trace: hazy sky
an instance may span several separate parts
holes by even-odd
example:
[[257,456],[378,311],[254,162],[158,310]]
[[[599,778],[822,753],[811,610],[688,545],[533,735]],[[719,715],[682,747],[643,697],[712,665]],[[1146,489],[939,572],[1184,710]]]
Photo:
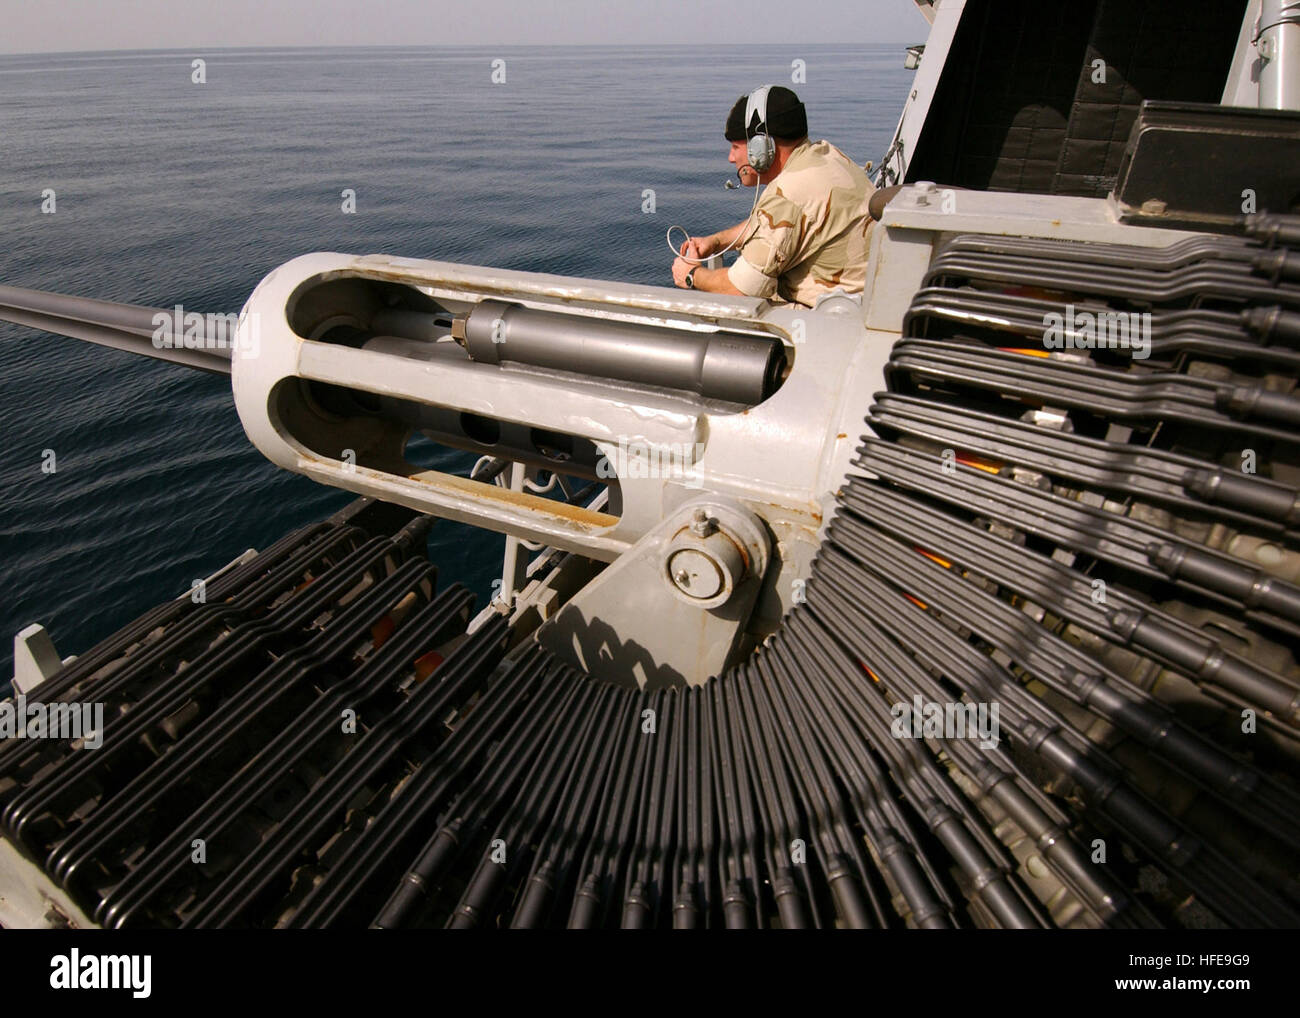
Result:
[[0,0],[0,53],[125,49],[194,49],[224,46],[618,44],[869,43],[922,43],[928,26],[911,0],[379,0]]

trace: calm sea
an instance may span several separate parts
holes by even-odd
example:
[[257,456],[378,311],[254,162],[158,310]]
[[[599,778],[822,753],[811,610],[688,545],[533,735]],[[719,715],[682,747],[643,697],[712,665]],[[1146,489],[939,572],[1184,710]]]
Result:
[[[807,82],[793,86],[809,108],[810,134],[830,140],[860,162],[883,155],[911,81],[901,46],[845,46],[396,48],[182,51],[0,56],[0,282],[127,302],[236,312],[260,278],[281,262],[310,251],[379,252],[640,283],[671,285],[664,231],[673,222],[703,233],[740,220],[753,193],[728,190],[724,118],[735,97],[764,82],[790,83],[792,60],[805,61]],[[154,605],[177,595],[249,547],[263,548],[287,531],[339,509],[354,496],[272,467],[244,439],[227,380],[0,323],[0,687],[12,672],[12,634],[32,621],[45,623],[62,655],[80,653]],[[439,524],[430,547],[443,579],[460,578],[484,596],[499,567],[500,538],[468,527]],[[340,191],[356,190],[357,214],[342,214]],[[206,59],[206,84],[191,82],[191,60]],[[55,190],[56,214],[41,214],[42,191]],[[641,212],[645,188],[656,191],[656,214]],[[492,61],[505,59],[505,83],[492,84]],[[41,472],[46,450],[54,450],[55,473]]]

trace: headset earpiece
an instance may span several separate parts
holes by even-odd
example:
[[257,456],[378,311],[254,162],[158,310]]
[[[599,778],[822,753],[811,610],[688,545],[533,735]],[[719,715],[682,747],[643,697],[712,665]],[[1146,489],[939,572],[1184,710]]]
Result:
[[[767,102],[768,94],[772,86],[768,85],[754,90],[748,97],[745,116],[745,128],[747,139],[747,162],[759,175],[772,167],[775,160],[776,150],[775,142],[768,132],[767,115]],[[758,123],[754,134],[750,135],[750,125],[756,112],[758,117]]]

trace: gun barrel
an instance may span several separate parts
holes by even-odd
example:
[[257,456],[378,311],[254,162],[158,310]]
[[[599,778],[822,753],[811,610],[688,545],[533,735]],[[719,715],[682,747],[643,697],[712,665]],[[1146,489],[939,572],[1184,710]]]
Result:
[[[179,320],[175,310],[101,300],[4,285],[0,285],[0,319],[33,328],[213,373],[230,375],[231,337],[222,334],[231,316],[183,316],[194,328]],[[169,330],[167,342],[159,343],[159,316],[164,316]]]

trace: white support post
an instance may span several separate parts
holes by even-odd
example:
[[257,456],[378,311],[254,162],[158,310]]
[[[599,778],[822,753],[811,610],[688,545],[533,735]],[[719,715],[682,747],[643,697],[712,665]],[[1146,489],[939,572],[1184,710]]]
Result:
[[[522,555],[520,539],[512,535],[506,535],[500,593],[497,597],[504,611],[508,611],[512,608],[514,597],[526,580],[526,555]],[[510,487],[512,491],[523,492],[528,472],[526,465],[515,461],[510,468]]]
[[1260,59],[1258,107],[1262,109],[1300,110],[1300,0],[1262,0],[1260,19],[1256,45]]
[[13,684],[15,693],[26,695],[59,670],[64,665],[49,634],[41,624],[32,624],[23,629],[14,637],[14,667]]

